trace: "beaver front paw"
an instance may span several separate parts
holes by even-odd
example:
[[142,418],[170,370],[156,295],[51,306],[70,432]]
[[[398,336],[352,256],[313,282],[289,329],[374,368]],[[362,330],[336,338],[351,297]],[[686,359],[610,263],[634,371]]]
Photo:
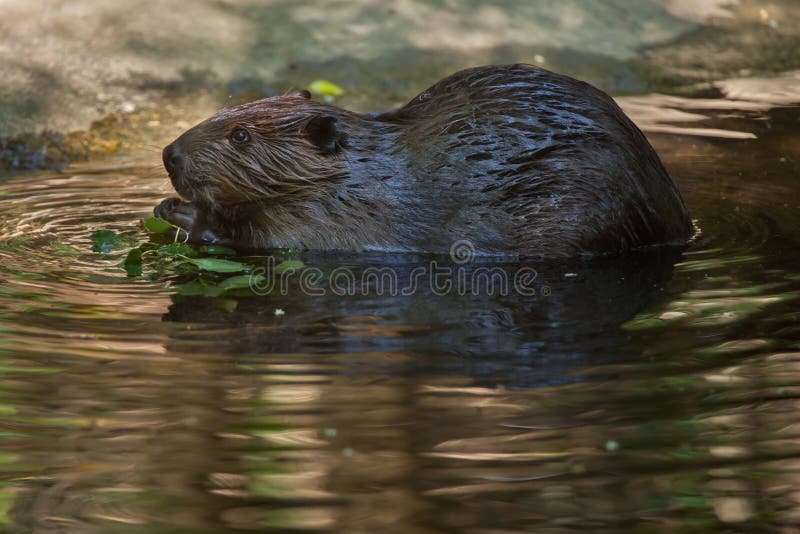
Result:
[[220,233],[211,223],[210,218],[195,205],[173,197],[164,200],[154,208],[154,215],[167,221],[183,230],[178,237],[179,240],[200,244],[208,244],[232,246],[234,242]]
[[185,202],[178,198],[172,197],[164,200],[154,208],[154,215],[167,221],[189,232],[190,232],[200,219],[199,211],[193,204]]

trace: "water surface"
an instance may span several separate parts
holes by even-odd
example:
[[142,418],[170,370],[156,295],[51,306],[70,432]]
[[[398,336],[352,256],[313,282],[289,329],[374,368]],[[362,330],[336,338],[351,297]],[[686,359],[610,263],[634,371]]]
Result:
[[[407,296],[360,283],[353,294],[304,294],[295,286],[263,296],[212,298],[176,296],[177,280],[129,276],[118,266],[126,251],[92,252],[91,233],[106,228],[147,240],[138,223],[170,189],[150,163],[132,159],[72,168],[58,175],[27,175],[0,184],[0,522],[5,530],[23,532],[231,532],[242,531],[430,532],[615,531],[622,529],[762,530],[800,527],[800,245],[799,142],[800,108],[743,105],[705,99],[678,104],[701,120],[673,125],[650,137],[681,189],[700,233],[686,251],[655,250],[616,260],[528,264],[438,259],[455,273],[490,267],[512,276],[523,268],[536,270],[530,294],[438,291],[424,284]],[[357,276],[372,267],[391,267],[401,281],[432,258],[378,254],[342,256],[311,254],[303,261],[326,272],[344,266]],[[650,103],[656,116],[668,108]]]

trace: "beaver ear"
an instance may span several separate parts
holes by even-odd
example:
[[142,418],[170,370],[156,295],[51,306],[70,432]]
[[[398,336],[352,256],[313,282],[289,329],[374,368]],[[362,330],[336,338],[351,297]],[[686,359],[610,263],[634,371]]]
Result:
[[332,154],[337,152],[345,145],[346,135],[341,129],[340,125],[336,117],[329,115],[318,115],[311,118],[305,127],[305,133],[310,141],[319,148],[322,153],[326,155]]
[[290,92],[289,92],[287,96],[292,96],[301,97],[307,99],[311,99],[311,94],[308,90],[302,89],[297,89],[299,90],[294,90]]

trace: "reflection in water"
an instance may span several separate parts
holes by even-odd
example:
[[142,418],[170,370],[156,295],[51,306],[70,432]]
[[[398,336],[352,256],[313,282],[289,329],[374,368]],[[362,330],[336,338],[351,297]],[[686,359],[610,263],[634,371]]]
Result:
[[[626,360],[626,336],[618,326],[661,296],[681,250],[660,249],[612,260],[549,264],[478,262],[463,265],[438,259],[437,269],[451,274],[439,280],[451,281],[450,292],[437,291],[433,284],[421,283],[411,296],[389,295],[388,286],[362,274],[376,265],[390,268],[400,282],[413,279],[414,270],[428,266],[421,260],[382,256],[323,258],[313,254],[305,261],[326,270],[347,268],[356,281],[366,280],[372,284],[354,286],[347,297],[336,296],[328,283],[314,286],[323,296],[310,296],[291,285],[284,296],[277,292],[267,298],[243,298],[236,302],[236,309],[220,315],[219,303],[207,298],[177,298],[164,319],[175,322],[214,325],[212,329],[189,330],[176,335],[168,350],[187,351],[213,343],[217,352],[245,356],[277,353],[290,355],[311,353],[376,354],[398,373],[460,373],[493,387],[523,388],[571,382],[581,379],[571,373],[584,365]],[[524,269],[535,274],[534,284],[514,287],[515,274]],[[467,280],[468,294],[457,291],[460,280]],[[286,316],[276,317],[273,312],[276,307],[285,311]],[[492,268],[493,280],[479,277]],[[485,283],[472,289],[471,280]],[[500,280],[509,280],[509,287],[501,286]],[[529,288],[533,295],[519,294]]]
[[[103,227],[144,239],[136,223],[165,192],[165,180],[151,180],[139,165],[53,176],[30,176],[0,185],[0,469],[0,529],[23,532],[224,532],[251,529],[262,531],[413,532],[616,531],[633,527],[761,530],[800,527],[796,469],[800,460],[797,429],[800,359],[798,208],[797,108],[737,108],[726,101],[697,100],[692,125],[707,131],[746,132],[748,136],[693,136],[681,127],[652,139],[682,189],[701,233],[687,250],[653,250],[622,259],[560,263],[475,262],[466,269],[491,266],[510,274],[523,267],[536,269],[535,294],[438,295],[424,286],[410,296],[379,294],[373,287],[348,296],[302,294],[296,288],[260,297],[213,299],[175,297],[163,280],[129,279],[118,265],[125,252],[93,253],[88,235]],[[390,266],[403,278],[428,257],[308,255],[304,262],[324,270],[345,265],[357,273],[372,265]]]

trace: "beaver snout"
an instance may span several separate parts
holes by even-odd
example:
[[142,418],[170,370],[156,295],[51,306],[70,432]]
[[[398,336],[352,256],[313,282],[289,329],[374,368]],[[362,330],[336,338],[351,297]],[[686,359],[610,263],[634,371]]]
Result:
[[174,141],[168,145],[161,154],[161,157],[164,161],[164,168],[167,169],[167,173],[172,184],[176,191],[187,198],[191,196],[191,192],[186,183],[186,174],[185,170],[187,162],[187,158],[186,154],[178,141]]
[[173,180],[176,175],[180,173],[183,166],[185,157],[177,140],[166,147],[164,149],[162,153],[163,164],[169,175]]
[[163,164],[169,176],[173,186],[178,193],[187,197],[191,197],[191,190],[186,182],[186,173],[185,169],[188,161],[188,157],[177,140],[165,147],[162,153]]

